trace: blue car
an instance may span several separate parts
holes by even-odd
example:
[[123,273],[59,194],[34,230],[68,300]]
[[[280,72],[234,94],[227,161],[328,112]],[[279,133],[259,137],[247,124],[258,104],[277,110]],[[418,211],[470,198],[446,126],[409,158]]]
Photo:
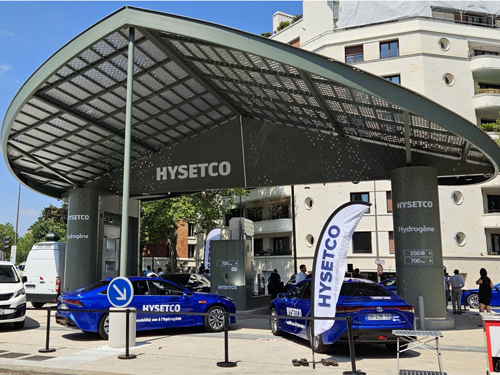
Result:
[[394,278],[390,278],[383,281],[378,284],[380,285],[392,292],[396,294],[397,294],[397,280],[394,276]]
[[[465,303],[471,308],[475,309],[479,308],[479,292],[478,288],[474,289],[470,289],[466,290],[464,289],[462,293],[462,305],[465,305]],[[492,290],[492,297],[490,305],[493,306],[500,306],[500,283],[495,284]]]
[[[137,309],[136,327],[137,331],[179,327],[205,326],[208,331],[218,332],[224,329],[224,312],[235,313],[236,309],[235,305],[229,297],[205,293],[198,293],[190,291],[164,279],[145,277],[128,277],[134,289],[134,296],[129,306]],[[108,310],[111,306],[107,296],[107,290],[110,280],[104,280],[62,294],[58,299],[56,318],[58,324],[88,332],[97,332],[102,338],[107,339],[109,331],[109,314],[105,312],[88,312],[84,310]],[[206,316],[198,315],[178,315],[174,312],[201,312],[210,314]],[[65,311],[69,309],[83,310],[81,312]],[[230,324],[235,323],[235,318],[230,316]],[[165,311],[165,315],[154,313]]]
[[[414,309],[400,297],[390,292],[376,283],[365,279],[349,279],[345,278],[336,308],[336,317],[344,317],[348,315],[352,318],[353,336],[355,343],[384,343],[388,349],[395,351],[397,339],[392,333],[393,329],[414,330]],[[310,341],[310,332],[309,321],[300,318],[309,316],[311,308],[311,279],[306,279],[295,286],[286,295],[280,294],[271,303],[270,307],[271,321],[271,328],[274,335],[279,335],[284,332],[293,334]],[[320,335],[316,336],[313,345],[316,352],[323,353],[328,350],[328,345],[348,342],[347,322],[342,320],[336,320],[332,328]],[[278,319],[277,316],[292,316],[294,318]]]

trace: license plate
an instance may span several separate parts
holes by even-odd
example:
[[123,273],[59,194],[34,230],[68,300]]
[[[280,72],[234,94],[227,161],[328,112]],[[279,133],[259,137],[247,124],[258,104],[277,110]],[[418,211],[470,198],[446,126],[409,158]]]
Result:
[[392,314],[368,314],[368,320],[391,320],[392,318]]

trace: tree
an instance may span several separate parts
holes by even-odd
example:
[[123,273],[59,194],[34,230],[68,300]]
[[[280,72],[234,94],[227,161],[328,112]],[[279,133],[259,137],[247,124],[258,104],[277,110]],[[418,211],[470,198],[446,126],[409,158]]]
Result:
[[187,201],[191,209],[186,211],[189,215],[184,218],[185,221],[190,223],[199,225],[201,229],[200,233],[208,233],[213,229],[219,226],[225,214],[229,213],[235,197],[244,196],[248,195],[248,191],[244,189],[229,189],[225,190],[214,190],[196,193],[186,196]]
[[45,241],[45,236],[50,230],[54,231],[60,235],[60,242],[66,242],[67,222],[68,208],[66,202],[63,202],[60,208],[50,205],[47,207],[43,208],[41,213],[37,220],[33,223],[29,229],[32,235],[34,243]]
[[288,27],[289,25],[290,27],[291,22],[289,21],[281,21],[276,30],[276,32],[278,32]]
[[263,32],[265,33],[261,33],[261,36],[269,38],[272,34],[269,32]]

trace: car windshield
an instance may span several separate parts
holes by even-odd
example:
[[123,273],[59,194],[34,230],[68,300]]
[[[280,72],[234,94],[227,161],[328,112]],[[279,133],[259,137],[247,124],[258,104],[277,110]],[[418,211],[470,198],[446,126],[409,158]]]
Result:
[[19,276],[12,265],[0,265],[0,283],[16,283],[20,282]]
[[341,291],[340,295],[347,296],[391,296],[392,294],[391,292],[377,284],[359,283],[350,283],[344,282]]

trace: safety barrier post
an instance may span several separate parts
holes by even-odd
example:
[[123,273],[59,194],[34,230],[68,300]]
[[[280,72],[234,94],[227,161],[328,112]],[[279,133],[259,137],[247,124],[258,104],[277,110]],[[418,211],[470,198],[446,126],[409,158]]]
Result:
[[236,367],[238,363],[234,362],[229,362],[228,357],[228,335],[229,317],[229,313],[226,311],[224,311],[224,338],[225,344],[224,342],[225,348],[225,361],[223,362],[217,362],[217,366],[220,367]]
[[349,347],[350,355],[352,370],[350,371],[345,371],[344,370],[343,375],[366,375],[366,373],[356,369],[355,354],[353,335],[352,328],[352,323],[351,318],[352,317],[348,316],[346,317],[348,329],[348,335]]
[[51,309],[49,306],[47,309],[47,320],[46,339],[46,347],[43,349],[39,349],[38,351],[42,353],[47,353],[56,351],[57,350],[53,348],[49,348],[50,328],[50,323]]
[[129,354],[129,337],[130,321],[129,323],[130,317],[130,309],[127,308],[126,311],[126,340],[125,355],[119,355],[118,358],[121,359],[131,359],[136,358],[136,354]]

